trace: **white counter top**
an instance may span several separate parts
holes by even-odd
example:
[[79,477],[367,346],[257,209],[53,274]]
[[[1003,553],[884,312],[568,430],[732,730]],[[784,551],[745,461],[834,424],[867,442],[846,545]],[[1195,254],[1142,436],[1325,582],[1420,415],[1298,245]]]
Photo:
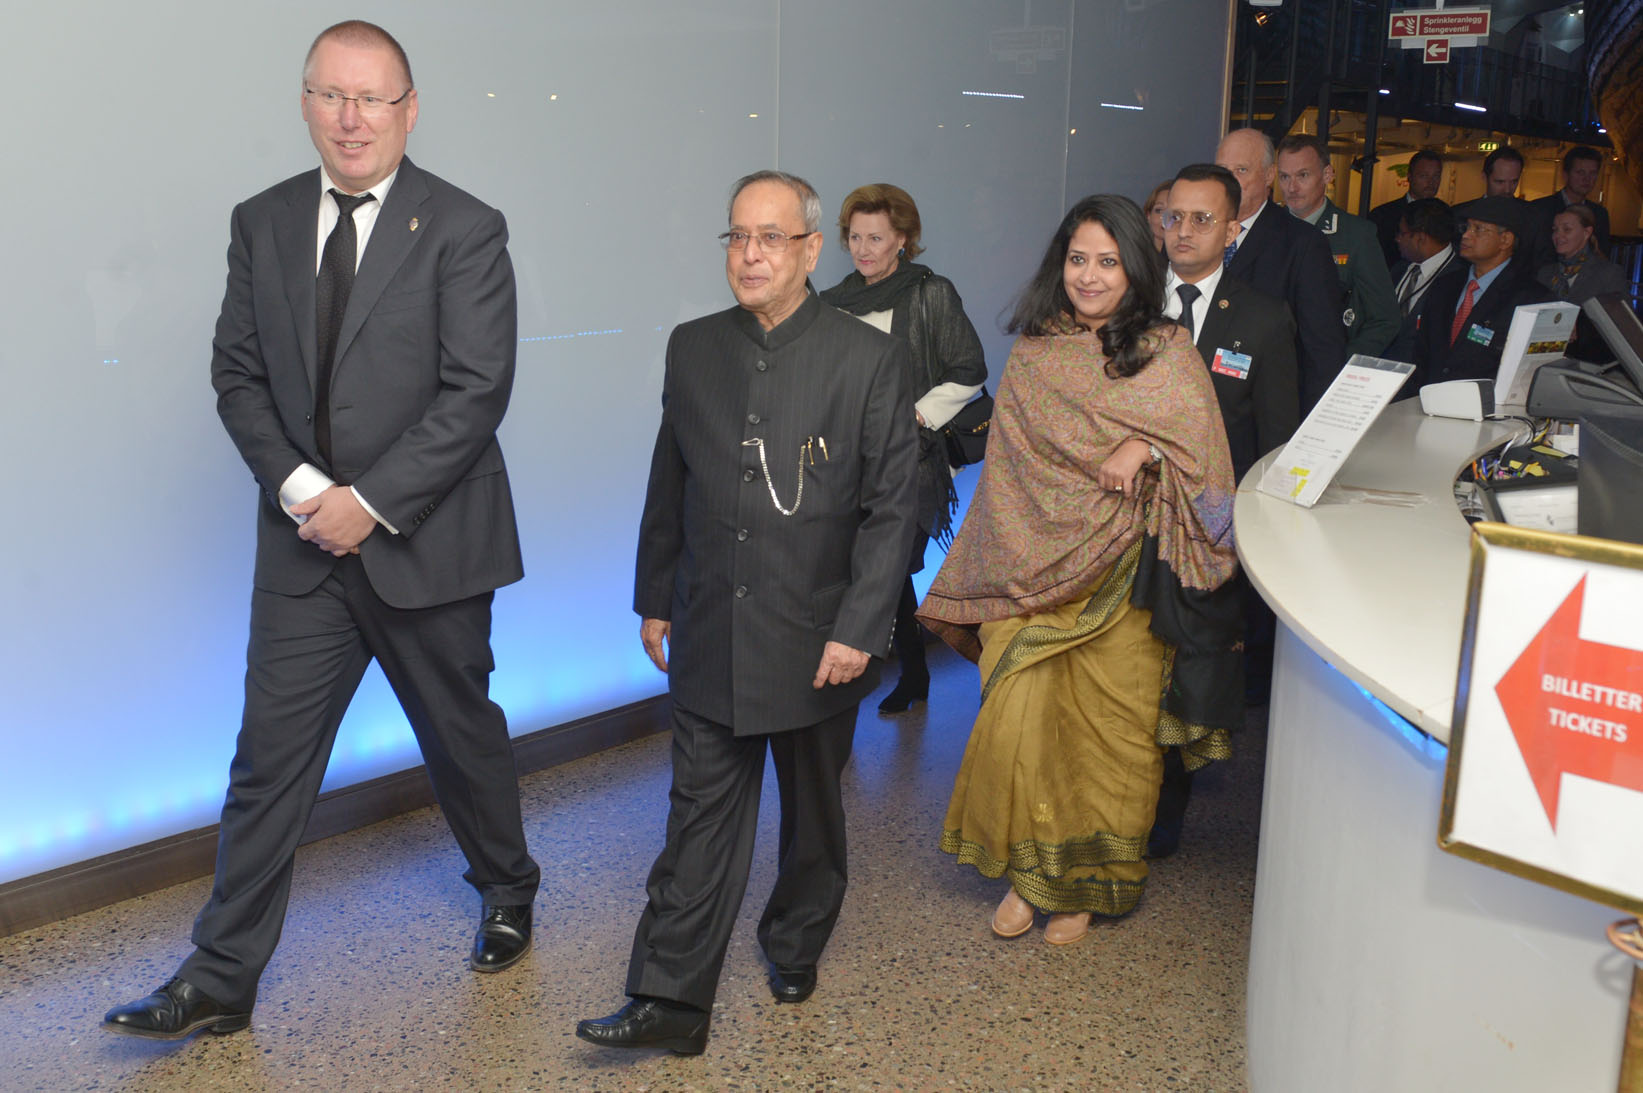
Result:
[[1424,416],[1414,398],[1387,407],[1321,499],[1310,511],[1253,489],[1276,452],[1259,462],[1245,478],[1235,503],[1237,549],[1250,581],[1284,623],[1316,653],[1421,730],[1448,743],[1467,587],[1470,529],[1454,503],[1453,482],[1463,466],[1522,428],[1522,422],[1473,422]]

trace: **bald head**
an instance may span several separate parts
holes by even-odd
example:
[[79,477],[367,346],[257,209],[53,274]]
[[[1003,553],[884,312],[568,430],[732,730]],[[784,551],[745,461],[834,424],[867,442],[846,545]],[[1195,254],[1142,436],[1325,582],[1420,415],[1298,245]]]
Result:
[[1274,147],[1270,139],[1259,130],[1245,128],[1231,131],[1221,141],[1216,151],[1215,162],[1230,171],[1239,183],[1242,197],[1238,213],[1239,220],[1246,219],[1255,213],[1269,197],[1274,176]]

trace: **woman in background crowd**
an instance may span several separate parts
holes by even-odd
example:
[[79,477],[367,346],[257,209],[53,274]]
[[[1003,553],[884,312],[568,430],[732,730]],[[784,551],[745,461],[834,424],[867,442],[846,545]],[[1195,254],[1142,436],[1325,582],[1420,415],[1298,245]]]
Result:
[[1173,179],[1166,179],[1155,187],[1142,207],[1152,234],[1156,251],[1162,256],[1165,252],[1165,231],[1162,220]]
[[838,218],[841,246],[850,253],[855,270],[837,285],[821,293],[821,299],[909,342],[916,416],[920,427],[918,521],[922,534],[915,540],[895,620],[894,641],[901,667],[900,681],[879,705],[880,713],[899,713],[927,698],[929,682],[922,632],[914,614],[917,604],[911,575],[923,569],[926,545],[931,536],[944,543],[949,538],[956,499],[944,445],[937,432],[980,391],[987,378],[982,344],[951,282],[912,260],[921,253],[921,221],[915,201],[900,187],[880,182],[859,187],[846,197]]
[[1213,387],[1188,334],[1160,315],[1164,279],[1142,211],[1126,197],[1099,194],[1082,200],[1063,218],[1008,327],[1019,336],[998,385],[986,463],[965,520],[919,614],[945,640],[980,665],[982,702],[947,812],[940,848],[989,877],[1007,876],[1011,886],[991,920],[997,935],[1014,938],[1033,927],[1036,910],[1051,913],[1045,936],[1053,944],[1074,942],[1087,933],[1092,915],[1120,916],[1137,905],[1148,870],[1142,859],[1161,781],[1163,746],[1179,746],[1193,768],[1228,753],[1227,729],[1242,717],[1241,605],[1228,582],[1234,571],[1231,460]]
[[1628,291],[1629,285],[1624,269],[1601,254],[1595,239],[1596,222],[1590,209],[1583,205],[1571,205],[1554,216],[1552,238],[1556,260],[1541,266],[1536,278],[1559,300],[1579,304],[1594,296]]

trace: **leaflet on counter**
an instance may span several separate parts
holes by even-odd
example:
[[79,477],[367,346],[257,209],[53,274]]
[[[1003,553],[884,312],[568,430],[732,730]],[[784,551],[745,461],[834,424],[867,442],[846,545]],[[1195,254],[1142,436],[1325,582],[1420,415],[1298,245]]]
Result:
[[1508,332],[1494,386],[1496,406],[1524,407],[1533,373],[1543,364],[1562,358],[1573,333],[1580,310],[1578,305],[1565,302],[1520,305],[1515,311]]
[[1286,499],[1304,507],[1312,507],[1372,424],[1414,370],[1413,365],[1355,353],[1265,473],[1257,487],[1261,492]]

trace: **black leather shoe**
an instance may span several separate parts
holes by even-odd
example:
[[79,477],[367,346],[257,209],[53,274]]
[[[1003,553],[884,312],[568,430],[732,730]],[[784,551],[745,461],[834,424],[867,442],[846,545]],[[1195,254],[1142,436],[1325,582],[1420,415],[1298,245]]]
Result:
[[927,700],[929,682],[927,677],[922,683],[910,682],[904,674],[894,689],[879,703],[878,710],[881,714],[894,714],[907,711],[913,704]]
[[607,1017],[580,1021],[575,1029],[578,1037],[598,1045],[613,1047],[659,1047],[683,1055],[699,1055],[706,1049],[711,1014],[651,997],[633,1000],[617,1013]]
[[245,1029],[250,1023],[250,1013],[231,1010],[180,978],[174,977],[157,991],[139,1000],[113,1008],[104,1016],[103,1027],[115,1032],[154,1039],[177,1040],[185,1038],[202,1029],[220,1035]]
[[475,935],[470,961],[471,969],[480,972],[496,972],[510,967],[531,950],[532,904],[487,906]]
[[795,1004],[804,1002],[813,994],[817,985],[816,965],[804,965],[796,966],[771,964],[768,973],[768,981],[771,992],[777,1002]]

